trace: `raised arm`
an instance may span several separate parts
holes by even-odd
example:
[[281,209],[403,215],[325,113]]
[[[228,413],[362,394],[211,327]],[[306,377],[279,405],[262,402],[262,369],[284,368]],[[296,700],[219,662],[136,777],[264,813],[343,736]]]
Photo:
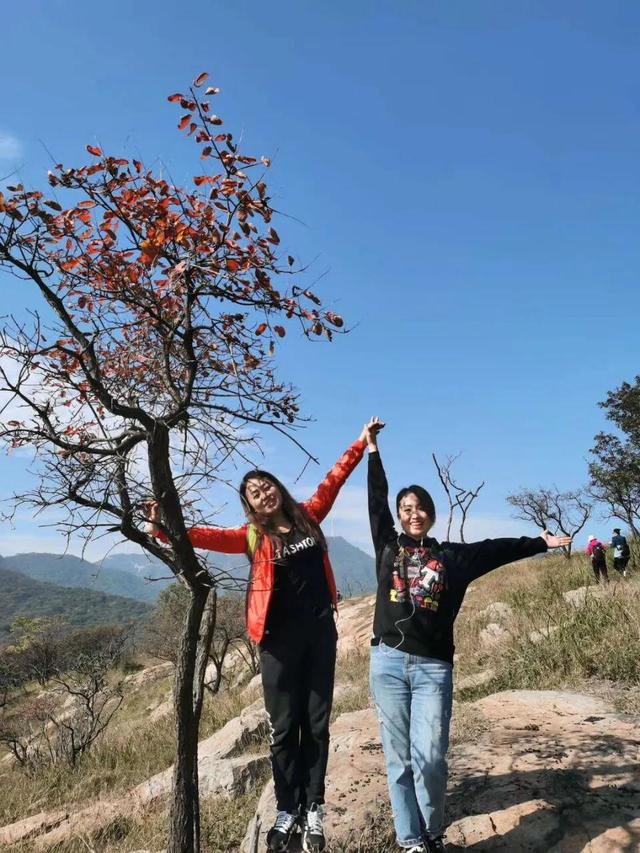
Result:
[[361,435],[338,460],[319,485],[311,498],[302,504],[303,509],[319,523],[323,521],[331,509],[341,488],[362,458],[366,444],[364,430]]
[[[247,527],[246,525],[236,528],[226,528],[203,526],[198,526],[188,529],[187,534],[190,542],[195,548],[214,551],[221,553],[237,554],[246,553],[247,549]],[[158,502],[152,502],[148,505],[149,533],[165,544],[169,544],[168,538],[159,528],[160,516],[160,510]]]
[[368,501],[370,522],[373,544],[377,555],[381,552],[388,540],[396,534],[393,517],[389,509],[388,498],[388,484],[377,443],[377,433],[379,429],[368,430],[367,443],[369,452],[368,473]]

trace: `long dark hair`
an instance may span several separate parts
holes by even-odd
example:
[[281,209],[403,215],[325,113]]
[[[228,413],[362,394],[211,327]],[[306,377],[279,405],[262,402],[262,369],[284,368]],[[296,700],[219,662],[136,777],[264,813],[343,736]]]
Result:
[[249,480],[256,479],[262,479],[266,480],[278,488],[281,494],[283,513],[295,528],[316,540],[323,550],[327,550],[326,541],[319,525],[308,516],[283,484],[272,473],[262,470],[254,469],[246,473],[243,477],[239,487],[239,493],[242,505],[249,522],[254,525],[260,536],[266,536],[271,540],[275,551],[281,550],[284,545],[283,537],[274,528],[270,523],[255,513],[250,504],[246,493]]

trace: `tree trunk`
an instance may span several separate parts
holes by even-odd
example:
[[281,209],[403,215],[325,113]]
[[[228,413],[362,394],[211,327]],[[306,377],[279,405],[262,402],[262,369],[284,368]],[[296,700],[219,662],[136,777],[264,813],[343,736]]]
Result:
[[[196,665],[201,639],[202,626],[208,621],[203,616],[210,591],[205,588],[190,589],[190,598],[177,657],[174,695],[176,730],[176,757],[174,766],[172,800],[170,812],[167,853],[199,853],[198,759],[198,731],[202,701],[201,688],[197,688]],[[197,677],[204,676],[204,668],[199,666]],[[215,598],[214,594],[213,619],[215,623]]]

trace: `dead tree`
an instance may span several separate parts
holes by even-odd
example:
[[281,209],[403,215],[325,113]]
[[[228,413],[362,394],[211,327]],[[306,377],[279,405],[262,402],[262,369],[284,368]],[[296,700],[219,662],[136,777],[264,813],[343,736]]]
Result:
[[484,481],[474,489],[466,489],[454,480],[451,469],[461,454],[445,457],[444,463],[439,463],[436,457],[433,453],[432,458],[448,501],[448,510],[446,540],[450,540],[451,530],[456,512],[459,512],[459,533],[460,541],[465,543],[464,528],[472,503],[478,496],[485,483]]
[[[554,485],[552,488],[540,488],[536,490],[523,490],[507,497],[507,502],[516,510],[515,517],[535,524],[538,528],[547,529],[554,533],[574,537],[583,529],[591,514],[592,504],[584,489],[562,492]],[[572,542],[561,549],[568,560],[571,556]]]
[[[41,310],[12,317],[0,332],[0,394],[3,402],[0,434],[8,448],[29,448],[38,474],[35,489],[15,496],[14,505],[66,513],[57,524],[65,534],[90,540],[115,533],[160,559],[188,589],[189,601],[178,653],[174,691],[177,746],[168,853],[191,853],[199,848],[197,747],[206,651],[215,622],[215,575],[208,571],[188,539],[187,528],[200,520],[194,507],[201,493],[223,476],[224,465],[256,448],[255,427],[265,425],[289,436],[301,419],[296,390],[276,376],[275,347],[290,320],[308,337],[330,337],[344,322],[335,313],[322,309],[317,296],[297,283],[294,258],[278,259],[280,237],[271,223],[274,215],[264,178],[270,160],[243,155],[210,106],[219,89],[203,89],[207,74],[200,74],[186,93],[168,97],[183,110],[177,127],[196,148],[198,167],[191,187],[179,187],[138,160],[109,155],[96,146],[87,146],[91,164],[70,168],[57,163],[49,173],[49,191],[28,190],[19,184],[0,197],[0,269],[40,295]],[[146,507],[150,497],[159,503],[169,548],[146,533]]]

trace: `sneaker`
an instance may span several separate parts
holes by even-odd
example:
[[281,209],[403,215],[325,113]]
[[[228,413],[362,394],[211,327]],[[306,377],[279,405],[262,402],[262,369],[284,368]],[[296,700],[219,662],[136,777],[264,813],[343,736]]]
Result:
[[323,809],[321,805],[314,803],[304,812],[302,839],[302,845],[304,853],[321,853],[325,848],[326,843],[323,828]]
[[419,844],[411,847],[412,848],[402,848],[405,853],[427,853],[427,848],[423,844]]
[[443,837],[441,836],[435,838],[426,838],[425,843],[425,848],[428,853],[446,853],[446,848]]
[[274,824],[267,834],[266,839],[268,850],[276,853],[280,853],[287,850],[290,840],[297,823],[297,816],[284,811],[279,811]]

